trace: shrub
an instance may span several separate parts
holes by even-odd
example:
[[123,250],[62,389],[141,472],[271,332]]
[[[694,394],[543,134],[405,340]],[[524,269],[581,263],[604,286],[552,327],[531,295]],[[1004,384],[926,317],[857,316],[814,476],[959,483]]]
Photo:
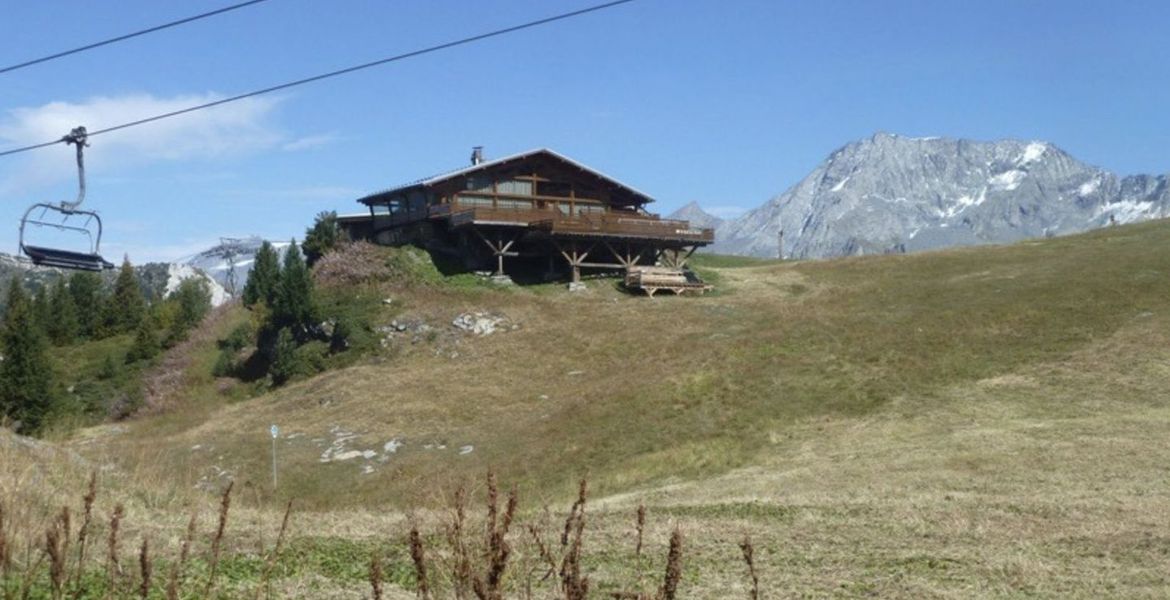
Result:
[[252,343],[255,334],[253,325],[250,322],[241,324],[235,328],[223,339],[218,342],[219,348],[237,352]]
[[229,377],[236,373],[238,369],[236,358],[236,352],[230,348],[226,347],[222,347],[213,366],[212,373],[214,377]]

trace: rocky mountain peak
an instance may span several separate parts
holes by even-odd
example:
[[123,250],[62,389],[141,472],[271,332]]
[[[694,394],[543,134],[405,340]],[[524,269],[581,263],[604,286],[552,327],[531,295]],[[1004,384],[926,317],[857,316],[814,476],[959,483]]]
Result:
[[667,218],[671,219],[688,221],[692,226],[700,228],[716,228],[724,222],[724,220],[703,210],[697,201],[692,201],[668,215]]
[[856,254],[906,252],[951,246],[1010,242],[1027,238],[1073,233],[1116,222],[1123,223],[1166,216],[1170,200],[1165,177],[1142,175],[1124,178],[1080,162],[1050,142],[1007,140],[985,142],[939,137],[905,137],[885,132],[837,148],[805,179],[757,209],[719,225],[715,252],[775,256],[778,230],[784,229],[785,257],[816,258]]

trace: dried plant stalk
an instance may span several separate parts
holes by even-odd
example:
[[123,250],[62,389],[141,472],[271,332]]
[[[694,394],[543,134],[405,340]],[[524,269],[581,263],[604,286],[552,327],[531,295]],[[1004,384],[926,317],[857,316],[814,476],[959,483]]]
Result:
[[675,600],[679,581],[681,577],[682,533],[677,526],[672,533],[670,538],[667,562],[663,583],[658,596],[660,600]]
[[749,592],[749,599],[754,600],[759,600],[759,581],[754,562],[754,547],[751,540],[750,535],[746,535],[740,545],[744,560],[748,568],[748,571],[751,582],[751,586]]
[[381,600],[383,596],[382,578],[383,579],[381,563],[376,551],[372,554],[369,572],[369,580],[371,587],[373,600]]
[[186,564],[189,558],[190,549],[193,542],[196,531],[197,521],[197,517],[196,513],[192,513],[186,531],[185,535],[181,543],[180,554],[180,558],[172,567],[166,590],[166,596],[168,600],[178,600],[179,596],[179,591],[184,577]]
[[487,570],[484,576],[474,578],[473,589],[479,600],[502,600],[502,579],[506,571],[511,549],[506,537],[518,506],[518,496],[515,488],[510,492],[502,522],[498,517],[498,489],[495,474],[489,470],[487,481],[487,534],[485,556],[487,563]]
[[204,597],[210,597],[216,581],[222,544],[226,529],[231,500],[231,492],[234,485],[234,480],[228,484],[222,496],[217,529],[211,545],[209,564],[209,574],[207,583],[205,588]]
[[457,600],[465,599],[471,587],[472,574],[470,553],[465,537],[466,515],[466,489],[461,485],[455,492],[452,520],[447,529],[448,543],[452,551],[453,565],[452,570],[453,592]]
[[542,577],[542,581],[546,579],[557,571],[557,562],[546,544],[541,534],[541,530],[535,525],[529,524],[527,528],[536,545],[540,559],[546,564],[548,568],[546,574]]
[[430,595],[429,582],[426,565],[425,551],[421,537],[417,525],[413,525],[409,533],[409,544],[411,557],[415,571],[416,579],[416,591],[419,598],[425,599],[429,599]]
[[151,587],[152,575],[152,565],[149,553],[149,546],[148,539],[144,537],[140,548],[139,557],[139,563],[141,579],[139,590],[139,596],[144,600],[148,598]]
[[78,542],[77,561],[74,586],[77,590],[75,596],[80,594],[81,579],[84,569],[85,553],[92,523],[92,512],[97,493],[97,471],[92,471],[86,493],[83,497],[83,520],[78,533]]
[[57,599],[61,597],[66,574],[65,567],[65,554],[64,541],[65,533],[62,526],[62,521],[59,517],[46,529],[45,544],[45,551],[49,559],[51,591],[52,598]]
[[636,512],[636,542],[635,555],[636,559],[640,559],[643,546],[643,538],[646,519],[646,509],[645,505],[640,503]]
[[109,533],[107,540],[107,554],[108,588],[111,593],[115,590],[117,579],[122,572],[118,554],[118,538],[121,522],[124,515],[124,506],[119,502],[115,507],[110,523]]
[[282,522],[274,548],[268,559],[255,595],[258,600],[263,592],[267,592],[270,597],[270,580],[284,542],[289,522],[293,500],[289,500],[283,515]]
[[560,570],[560,575],[562,591],[566,600],[584,600],[588,597],[589,579],[581,576],[580,561],[585,521],[584,516],[587,497],[587,481],[583,478],[579,483],[578,496],[571,508],[562,537],[562,547],[567,547],[562,559]]

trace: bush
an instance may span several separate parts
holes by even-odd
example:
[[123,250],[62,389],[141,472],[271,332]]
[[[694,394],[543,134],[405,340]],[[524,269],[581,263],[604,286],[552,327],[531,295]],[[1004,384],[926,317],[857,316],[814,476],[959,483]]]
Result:
[[238,365],[236,359],[236,351],[226,347],[222,347],[213,366],[212,373],[214,377],[229,377],[235,374],[238,370]]
[[329,353],[329,345],[320,341],[312,341],[298,347],[294,354],[294,377],[308,377],[324,371],[327,367],[327,357]]
[[136,331],[134,341],[126,356],[126,362],[131,363],[139,361],[152,359],[161,352],[161,344],[158,338],[155,324],[149,316],[141,319]]
[[243,323],[235,328],[223,339],[218,342],[218,346],[222,349],[238,352],[252,343],[255,333],[254,328],[251,323]]

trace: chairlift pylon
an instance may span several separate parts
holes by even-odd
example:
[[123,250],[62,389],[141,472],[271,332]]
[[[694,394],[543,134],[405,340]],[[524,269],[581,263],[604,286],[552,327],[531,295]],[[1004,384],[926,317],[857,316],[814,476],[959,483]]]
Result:
[[[100,271],[114,268],[113,264],[105,260],[100,254],[102,223],[100,216],[95,212],[79,208],[85,198],[86,190],[83,148],[88,145],[86,127],[77,127],[61,139],[64,143],[75,145],[79,179],[79,190],[77,198],[73,202],[63,201],[57,204],[35,203],[26,210],[20,222],[19,239],[19,250],[36,265],[88,271]],[[88,241],[88,252],[27,244],[25,239],[26,229],[30,225],[37,227],[46,227],[85,236]],[[61,216],[59,221],[50,220],[53,212]]]

